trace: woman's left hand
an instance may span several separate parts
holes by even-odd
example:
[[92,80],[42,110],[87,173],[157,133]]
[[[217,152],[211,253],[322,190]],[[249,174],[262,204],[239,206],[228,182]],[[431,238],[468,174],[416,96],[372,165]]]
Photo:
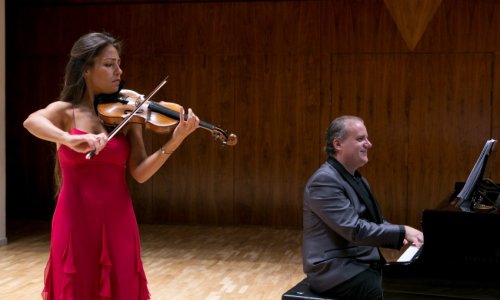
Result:
[[[172,139],[181,141],[184,140],[184,139],[198,128],[199,128],[199,124],[200,120],[199,119],[194,113],[190,107],[188,110],[187,119],[181,118],[174,131],[172,135]],[[179,116],[184,116],[185,115],[185,111],[183,107],[182,108],[181,106]]]

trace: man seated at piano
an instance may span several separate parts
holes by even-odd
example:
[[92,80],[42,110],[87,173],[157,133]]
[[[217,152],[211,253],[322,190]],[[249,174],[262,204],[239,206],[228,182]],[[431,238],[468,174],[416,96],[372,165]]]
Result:
[[310,288],[320,295],[337,299],[367,299],[372,300],[383,299],[382,278],[381,269],[384,259],[378,247],[399,249],[409,243],[417,247],[422,246],[424,241],[423,232],[406,225],[392,224],[383,219],[377,202],[371,192],[367,180],[357,171],[368,162],[368,151],[372,146],[363,120],[355,116],[341,116],[332,121],[327,130],[325,139],[328,158],[309,179],[304,190],[303,209],[303,266]]

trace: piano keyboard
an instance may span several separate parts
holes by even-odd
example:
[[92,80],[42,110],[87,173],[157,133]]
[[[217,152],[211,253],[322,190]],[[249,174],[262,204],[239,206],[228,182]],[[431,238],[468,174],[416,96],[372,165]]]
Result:
[[417,258],[418,258],[419,255],[421,251],[421,246],[420,248],[412,245],[410,246],[409,246],[407,250],[405,250],[403,254],[398,258],[397,262],[410,262]]

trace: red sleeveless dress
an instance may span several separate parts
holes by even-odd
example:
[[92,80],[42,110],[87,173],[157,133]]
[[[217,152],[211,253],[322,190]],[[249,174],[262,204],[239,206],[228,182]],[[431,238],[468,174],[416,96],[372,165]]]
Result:
[[[139,231],[126,181],[126,163],[129,152],[128,141],[121,133],[112,138],[100,153],[89,160],[85,158],[85,154],[78,153],[63,145],[60,146],[57,152],[62,172],[62,186],[53,216],[50,255],[45,271],[44,288],[42,294],[43,300],[143,300],[150,299],[146,278],[141,259]],[[72,129],[69,134],[86,134],[78,129]]]

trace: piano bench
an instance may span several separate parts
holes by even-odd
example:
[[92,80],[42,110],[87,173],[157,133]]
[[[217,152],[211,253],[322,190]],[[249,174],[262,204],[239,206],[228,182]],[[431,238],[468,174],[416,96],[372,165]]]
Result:
[[317,294],[310,290],[309,285],[306,280],[307,279],[304,279],[298,283],[293,287],[283,294],[281,300],[292,300],[296,299],[313,300],[336,300],[331,298],[326,298]]

